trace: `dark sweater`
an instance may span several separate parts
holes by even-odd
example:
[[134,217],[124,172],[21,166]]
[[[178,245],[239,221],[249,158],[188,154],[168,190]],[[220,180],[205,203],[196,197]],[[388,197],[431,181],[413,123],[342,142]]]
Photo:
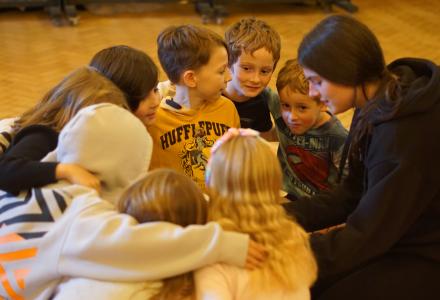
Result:
[[[299,222],[309,231],[345,222],[346,226],[326,234],[312,234],[311,243],[319,265],[319,282],[358,270],[384,256],[402,255],[421,258],[430,264],[440,266],[440,93],[440,68],[430,61],[418,59],[400,59],[390,64],[389,69],[410,84],[404,91],[403,101],[397,114],[391,120],[383,121],[382,115],[391,109],[384,98],[375,100],[381,102],[372,120],[373,128],[362,164],[357,168],[352,167],[349,175],[342,185],[331,193],[319,195],[311,199],[303,199],[286,204],[285,208],[290,214],[295,215]],[[440,276],[440,267],[437,273],[430,276]]]
[[11,144],[4,154],[0,156],[0,189],[8,192],[12,194],[18,194],[21,190],[28,189],[32,187],[39,187],[47,184],[56,182],[55,171],[57,164],[56,162],[39,162],[44,157],[51,151],[55,149],[58,141],[58,133],[48,127],[40,125],[33,125],[20,130],[13,139]]

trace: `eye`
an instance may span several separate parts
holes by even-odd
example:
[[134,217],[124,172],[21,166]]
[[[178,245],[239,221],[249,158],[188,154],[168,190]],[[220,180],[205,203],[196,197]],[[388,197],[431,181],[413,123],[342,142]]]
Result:
[[156,93],[154,94],[159,93],[159,88],[155,87],[154,89],[153,87],[153,93]]
[[272,73],[272,69],[264,69],[260,71],[262,72],[261,73],[264,75],[268,75]]
[[306,111],[308,108],[307,106],[301,105],[299,107],[298,105],[298,110],[302,112]]
[[251,71],[251,67],[247,66],[241,66],[241,68],[245,71]]
[[281,108],[285,110],[290,110],[290,105],[286,103],[281,103]]

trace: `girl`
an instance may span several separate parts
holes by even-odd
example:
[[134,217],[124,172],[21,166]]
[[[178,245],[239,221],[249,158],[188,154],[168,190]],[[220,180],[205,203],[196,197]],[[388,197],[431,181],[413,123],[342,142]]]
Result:
[[356,111],[352,124],[347,144],[350,172],[344,182],[333,192],[307,200],[303,199],[286,204],[286,209],[297,217],[307,230],[314,230],[345,222],[346,226],[322,235],[312,233],[311,240],[312,247],[318,260],[319,278],[313,292],[320,299],[435,299],[440,291],[438,280],[440,276],[440,160],[437,155],[440,151],[440,128],[437,124],[440,119],[440,70],[436,64],[427,60],[411,58],[399,59],[387,66],[378,40],[367,26],[348,16],[334,15],[323,20],[303,38],[298,51],[299,60],[310,83],[309,96],[318,97],[336,114],[354,107]]
[[[135,183],[123,193],[118,204],[119,211],[130,215],[140,223],[157,222],[169,222],[185,227],[195,224],[205,224],[207,217],[207,203],[197,185],[189,178],[171,169],[158,169],[149,172],[146,176]],[[59,294],[53,299],[59,300],[64,299],[93,299],[98,300],[102,299],[159,300],[186,300],[195,299],[194,281],[192,272],[166,279],[162,282],[126,283],[106,282],[87,279],[74,279],[59,286]],[[169,255],[179,256],[179,249]]]
[[[7,155],[0,158],[0,189],[16,194],[21,190],[44,185],[62,179],[66,179],[72,182],[86,185],[98,189],[100,185],[99,181],[89,173],[77,166],[72,165],[58,164],[55,171],[55,164],[45,164],[37,162],[56,146],[57,133],[66,122],[66,117],[61,124],[56,125],[55,132],[34,133],[26,130],[15,139],[14,145],[21,141],[21,146],[14,146]],[[143,52],[127,46],[114,46],[100,51],[92,58],[90,65],[100,73],[108,78],[122,90],[127,100],[129,109],[146,125],[151,124],[154,120],[159,101],[159,95],[156,87],[158,80],[158,69],[149,56]],[[36,122],[42,125],[50,125],[58,121],[50,119],[56,117],[55,112],[61,108],[54,105],[50,107],[47,101],[56,102],[60,105],[69,106],[77,100],[65,98],[69,91],[61,91],[66,88],[70,89],[71,85],[64,85],[60,84],[49,92],[38,104],[23,115],[16,123],[12,136],[16,135],[20,129]],[[83,80],[82,85],[73,86],[78,92],[87,82]],[[89,93],[88,105],[93,104],[93,95]],[[98,99],[96,103],[103,102],[112,102],[112,100]],[[2,136],[11,137],[6,133],[2,133]],[[74,108],[76,112],[80,104]],[[44,116],[44,120],[40,120],[41,116]],[[32,149],[32,156],[28,153]]]
[[301,227],[287,217],[282,207],[279,192],[281,188],[282,176],[279,163],[269,144],[258,136],[258,132],[248,129],[230,129],[213,147],[206,182],[210,198],[209,207],[209,220],[219,222],[224,229],[237,231],[249,234],[253,239],[267,248],[269,254],[268,259],[263,268],[252,272],[231,266],[218,264],[198,271],[196,275],[197,297],[203,299],[310,299],[309,289],[316,277],[316,265],[309,246],[307,235]]
[[71,73],[45,95],[37,105],[26,112],[16,121],[14,127],[14,138],[10,147],[0,158],[0,189],[16,194],[23,189],[45,185],[61,179],[99,189],[99,179],[76,164],[61,164],[38,161],[56,147],[59,133],[66,123],[75,116],[81,108],[94,104],[106,102],[127,108],[127,103],[123,94],[117,87],[93,68],[89,67],[82,67]]

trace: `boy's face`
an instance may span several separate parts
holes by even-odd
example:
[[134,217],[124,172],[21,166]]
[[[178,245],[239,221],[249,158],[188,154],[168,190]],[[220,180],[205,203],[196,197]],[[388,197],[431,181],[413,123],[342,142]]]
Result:
[[213,102],[219,99],[223,92],[226,88],[227,82],[231,80],[231,76],[230,72],[228,68],[228,57],[226,49],[222,46],[220,46],[213,49],[211,56],[207,64],[201,67],[195,71],[195,75],[197,82],[196,88],[200,98],[206,101]]
[[292,90],[288,87],[284,87],[279,93],[282,118],[292,133],[296,135],[301,135],[313,128],[320,126],[323,119],[323,114],[326,114],[326,109],[325,105],[307,96]]
[[259,95],[268,84],[274,71],[274,60],[272,54],[264,48],[260,48],[251,54],[243,51],[238,59],[231,67],[232,79],[228,84],[228,91],[231,91],[240,97],[251,98]]

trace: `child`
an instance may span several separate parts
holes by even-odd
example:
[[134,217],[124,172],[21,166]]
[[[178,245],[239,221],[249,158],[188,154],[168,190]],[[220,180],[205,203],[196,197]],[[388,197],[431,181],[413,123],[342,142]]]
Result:
[[[226,31],[225,36],[226,43],[228,47],[229,59],[229,65],[232,74],[232,78],[223,94],[234,102],[240,116],[240,120],[242,128],[251,128],[261,132],[266,132],[272,129],[272,122],[267,103],[271,98],[276,96],[267,86],[271,78],[280,56],[281,43],[279,34],[263,21],[252,18],[245,18],[234,24]],[[265,133],[265,137],[270,137],[269,133]]]
[[263,268],[250,272],[236,267],[219,264],[211,266],[196,272],[196,281],[197,295],[199,299],[310,299],[309,289],[315,280],[317,271],[316,264],[308,242],[308,236],[300,226],[287,217],[280,203],[279,191],[281,187],[282,175],[277,158],[267,143],[258,136],[258,132],[248,129],[231,129],[214,145],[207,178],[207,185],[210,198],[208,219],[219,223],[226,229],[246,233],[268,249],[269,257]]
[[[0,297],[11,299],[49,299],[62,278],[83,277],[113,281],[136,281],[155,280],[181,274],[210,263],[221,261],[242,265],[245,259],[248,240],[246,236],[222,231],[214,224],[184,228],[170,223],[156,222],[138,225],[134,218],[117,213],[112,204],[99,198],[93,189],[60,182],[55,184],[24,191],[17,198],[0,192],[2,204],[0,244],[0,252],[5,257],[15,258],[1,264],[5,274],[0,290]],[[47,158],[65,163],[77,163],[94,173],[102,183],[102,194],[105,199],[113,200],[119,197],[122,191],[135,179],[143,175],[151,153],[151,141],[144,125],[128,111],[112,104],[100,104],[84,108],[65,126],[60,134],[57,149]],[[113,120],[118,120],[118,126],[108,126]]]
[[123,107],[127,107],[127,103],[123,94],[116,86],[93,68],[89,67],[82,67],[72,72],[44,96],[42,100],[34,107],[30,109],[15,121],[13,128],[13,138],[12,143],[4,154],[0,156],[0,189],[4,190],[16,195],[21,190],[26,188],[43,186],[61,179],[99,189],[99,180],[94,176],[76,164],[50,162],[40,163],[39,160],[56,147],[59,132],[72,117],[82,108],[93,104],[106,102],[116,104]]
[[[158,80],[158,71],[156,66],[148,55],[141,51],[127,46],[120,45],[107,48],[100,51],[92,58],[90,65],[100,73],[104,75],[119,87],[124,93],[131,111],[147,126],[155,121],[155,116],[159,101],[159,96],[156,87]],[[76,169],[72,167],[65,169],[66,176],[55,176],[44,167],[48,163],[38,163],[38,160],[45,156],[49,151],[53,150],[54,143],[37,143],[33,141],[35,134],[26,130],[20,139],[20,145],[14,145],[14,150],[10,150],[8,155],[14,158],[0,158],[0,188],[11,193],[17,193],[18,191],[54,182],[59,179],[65,177],[70,178],[77,183],[90,185],[89,181],[84,182],[84,176],[68,176]],[[70,102],[82,101],[81,96],[77,99],[64,97],[68,92],[63,93],[59,92],[66,89],[79,91],[90,84],[95,88],[100,88],[99,84],[91,79],[83,81],[78,85],[59,86],[51,90],[40,102],[37,106],[31,109],[28,115],[40,114],[48,109],[44,104],[45,101],[58,101],[60,105],[70,105]],[[0,145],[4,141],[8,142],[15,133],[7,130],[0,134]],[[108,94],[108,100],[97,97],[96,102],[112,102]],[[95,97],[94,90],[88,87],[89,97]],[[99,182],[93,180],[94,187],[99,187]],[[45,118],[49,120],[52,115],[50,112]],[[59,169],[64,165],[58,164],[56,168]],[[32,148],[32,156],[27,155]],[[52,134],[53,139],[58,135]],[[49,109],[58,109],[57,106]],[[7,176],[2,176],[4,171]],[[4,143],[7,149],[8,144]]]
[[176,93],[174,97],[163,99],[158,110],[156,123],[147,127],[153,139],[153,154],[151,168],[166,167],[178,170],[191,177],[200,187],[204,188],[204,175],[208,159],[210,155],[210,149],[216,140],[226,132],[228,128],[239,126],[239,119],[236,109],[231,101],[221,96],[230,78],[226,45],[221,37],[210,30],[190,25],[177,26],[170,26],[158,35],[158,54],[160,62],[170,81],[175,85]]
[[[207,219],[207,202],[198,186],[188,177],[170,169],[157,169],[152,171],[143,178],[132,185],[121,197],[118,203],[119,211],[131,215],[140,223],[145,223],[163,221],[173,223],[184,227],[195,224],[205,224]],[[162,282],[122,283],[97,281],[89,279],[75,279],[60,285],[59,291],[54,300],[71,299],[118,299],[122,300],[147,299],[191,299],[195,293],[194,286],[193,274],[190,272],[167,279]],[[177,252],[171,255],[178,256]]]
[[304,197],[309,197],[321,191],[328,191],[337,181],[339,175],[338,170],[342,150],[347,135],[347,131],[336,117],[327,112],[325,104],[321,102],[319,98],[312,98],[308,96],[308,84],[301,68],[296,60],[289,60],[279,72],[277,80],[277,88],[280,100],[271,99],[269,106],[276,125],[276,129],[279,141],[278,158],[281,164],[283,173],[283,188],[288,194],[287,198],[292,200]]
[[158,81],[158,70],[152,59],[146,53],[128,46],[120,45],[110,47],[102,50],[95,54],[90,63],[90,64],[119,87],[125,93],[130,110],[147,126],[155,122],[157,109],[159,105],[160,99],[157,87]]

